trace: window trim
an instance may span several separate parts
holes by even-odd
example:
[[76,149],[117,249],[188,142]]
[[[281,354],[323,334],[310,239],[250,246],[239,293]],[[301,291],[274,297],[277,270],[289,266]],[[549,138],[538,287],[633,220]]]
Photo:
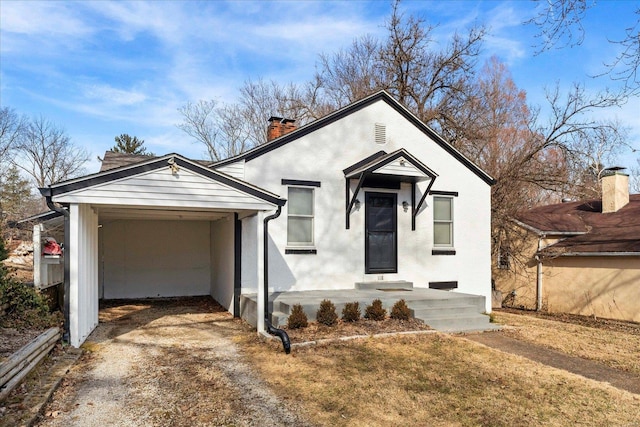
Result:
[[[307,190],[311,192],[312,215],[291,214],[289,211],[290,204],[287,204],[287,226],[286,241],[285,254],[316,254],[315,245],[315,222],[316,212],[315,189],[316,188],[320,187],[319,182],[305,181],[295,181],[296,185],[290,184],[287,185],[287,196],[289,200],[289,189],[294,188]],[[311,218],[311,242],[289,242],[289,220],[291,217],[298,218]],[[284,180],[283,178],[282,183],[288,182],[292,184],[293,180]]]
[[[448,249],[452,249],[455,247],[454,234],[454,225],[455,221],[453,196],[445,195],[433,196],[433,203],[434,207],[433,214],[433,244],[434,248],[439,249],[445,248]],[[435,217],[435,203],[436,199],[448,200],[450,204],[450,212],[451,220],[437,220]],[[446,244],[442,243],[436,243],[436,238],[435,227],[437,223],[445,223],[450,225],[449,233],[450,243]]]

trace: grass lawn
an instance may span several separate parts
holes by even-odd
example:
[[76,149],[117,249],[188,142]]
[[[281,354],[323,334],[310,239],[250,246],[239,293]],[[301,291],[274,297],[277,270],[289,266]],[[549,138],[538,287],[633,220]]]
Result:
[[603,363],[613,368],[634,373],[640,376],[640,327],[634,327],[632,323],[624,330],[615,330],[620,328],[607,327],[607,321],[591,321],[592,326],[586,326],[579,324],[551,320],[530,315],[515,314],[503,312],[496,312],[492,315],[497,323],[509,325],[516,327],[507,329],[503,333],[517,339],[530,342],[554,349],[567,354]]
[[459,337],[440,334],[376,339],[372,338],[297,348],[288,356],[284,355],[279,342],[262,343],[256,338],[245,339],[240,343],[249,360],[282,398],[301,402],[310,420],[320,425],[343,426],[473,426],[477,425],[498,426],[526,425],[531,426],[600,425],[640,426],[640,396],[521,358],[490,349]]

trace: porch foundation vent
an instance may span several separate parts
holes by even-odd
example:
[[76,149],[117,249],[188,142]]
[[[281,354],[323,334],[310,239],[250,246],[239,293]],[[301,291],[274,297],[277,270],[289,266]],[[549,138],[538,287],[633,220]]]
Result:
[[374,135],[375,143],[379,145],[383,145],[387,142],[386,137],[386,125],[381,123],[375,123],[374,130]]

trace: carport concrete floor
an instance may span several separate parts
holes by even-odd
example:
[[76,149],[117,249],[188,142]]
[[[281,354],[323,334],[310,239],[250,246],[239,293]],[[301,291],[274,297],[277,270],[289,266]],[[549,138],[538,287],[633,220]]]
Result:
[[78,364],[72,369],[44,412],[45,416],[38,425],[53,426],[111,426],[172,425],[176,426],[209,425],[257,426],[274,425],[308,425],[291,404],[279,400],[243,359],[234,343],[234,336],[256,333],[239,319],[235,319],[209,297],[111,302],[100,309],[100,324],[83,346],[87,351]]

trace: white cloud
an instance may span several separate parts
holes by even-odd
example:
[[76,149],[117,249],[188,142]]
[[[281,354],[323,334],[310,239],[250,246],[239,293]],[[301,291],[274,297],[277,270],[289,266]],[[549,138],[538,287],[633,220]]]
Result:
[[147,100],[147,96],[143,93],[137,90],[126,90],[118,89],[106,84],[95,84],[83,87],[84,96],[90,99],[97,100],[105,104],[110,104],[117,106],[138,104]]
[[24,2],[14,1],[3,1],[2,6],[2,12],[0,20],[3,32],[14,33],[25,35],[41,35],[73,37],[82,37],[94,32],[74,11],[73,4],[61,4],[57,2],[33,1]]

